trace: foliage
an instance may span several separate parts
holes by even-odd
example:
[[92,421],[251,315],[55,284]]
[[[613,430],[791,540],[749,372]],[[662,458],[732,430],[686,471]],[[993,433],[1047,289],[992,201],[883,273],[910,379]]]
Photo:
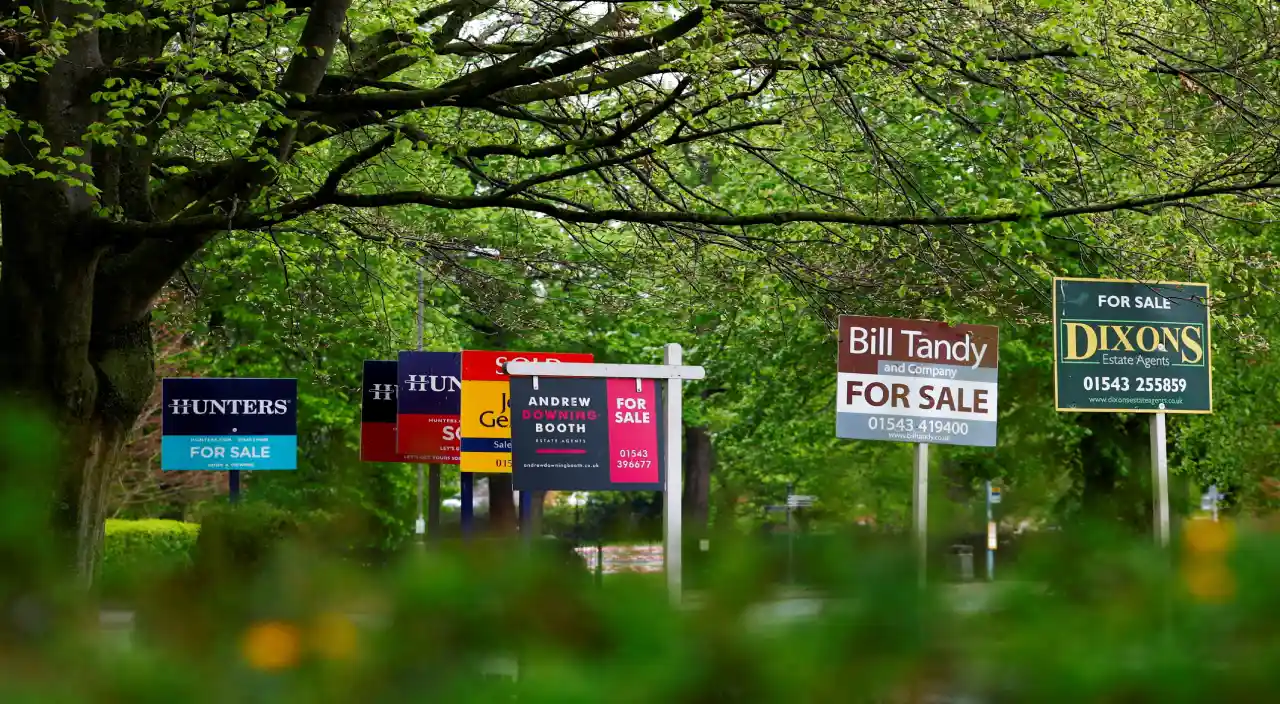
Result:
[[200,528],[198,524],[169,520],[145,519],[141,520],[108,520],[99,585],[100,594],[115,598],[135,594],[150,582],[191,567]]
[[[369,530],[362,551],[390,553],[406,538],[412,482],[406,467],[363,467],[354,457],[359,362],[412,346],[412,275],[426,272],[426,346],[587,348],[616,361],[653,361],[664,342],[678,341],[715,376],[690,388],[689,422],[710,432],[720,457],[718,515],[753,515],[790,485],[824,497],[834,522],[875,514],[891,526],[906,522],[902,447],[835,442],[829,428],[830,319],[839,311],[1002,322],[1007,346],[1001,450],[940,452],[945,478],[961,503],[981,478],[1002,477],[1037,504],[1080,510],[1102,484],[1071,480],[1101,462],[1136,489],[1139,445],[1129,419],[1091,426],[1046,410],[1045,289],[1049,275],[1067,273],[1212,280],[1227,296],[1214,323],[1241,342],[1256,338],[1261,318],[1239,303],[1272,291],[1276,264],[1270,249],[1276,120],[1274,7],[1261,3],[1003,1],[923,5],[900,2],[695,2],[596,4],[453,0],[425,7],[403,0],[12,3],[1,12],[0,207],[6,237],[0,325],[12,336],[0,384],[44,402],[82,456],[138,430],[134,470],[146,465],[154,395],[152,329],[171,322],[152,302],[169,285],[191,293],[189,366],[201,373],[299,377],[302,399],[300,471],[249,477],[251,492],[282,507],[343,511]],[[1267,473],[1270,435],[1230,420],[1188,422],[1178,469],[1204,477]],[[60,507],[96,506],[91,457],[68,457]],[[58,515],[61,527],[81,537],[83,567],[101,516]],[[144,470],[126,489],[154,488]],[[1239,415],[1269,415],[1263,403]]]
[[256,500],[239,504],[207,507],[200,517],[199,537],[194,547],[193,564],[197,574],[204,575],[225,574],[234,575],[250,574],[268,561],[281,546],[291,541],[305,541],[324,546],[331,518],[318,512],[287,511]]
[[[465,698],[469,701],[710,701],[723,702],[846,701],[870,704],[966,696],[992,702],[1163,701],[1269,701],[1280,688],[1274,663],[1276,593],[1272,586],[1280,571],[1274,537],[1203,521],[1188,526],[1171,555],[1104,530],[1081,529],[1057,547],[1045,548],[1002,590],[986,587],[971,595],[937,585],[917,587],[909,551],[836,540],[811,548],[810,574],[825,598],[816,613],[774,602],[771,560],[748,544],[726,544],[705,573],[705,587],[674,608],[660,579],[617,577],[596,586],[580,572],[520,544],[481,541],[464,550],[443,549],[416,557],[381,575],[353,573],[306,550],[284,550],[244,583],[173,584],[157,594],[150,619],[128,642],[71,625],[40,630],[14,620],[11,633],[23,656],[3,659],[0,698],[13,702],[179,699],[197,704],[238,701],[322,702]],[[514,678],[481,675],[506,659],[516,664]]]

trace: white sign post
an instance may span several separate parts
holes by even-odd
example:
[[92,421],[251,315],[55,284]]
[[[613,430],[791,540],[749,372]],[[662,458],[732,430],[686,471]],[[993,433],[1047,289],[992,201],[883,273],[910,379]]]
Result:
[[1152,464],[1153,507],[1154,531],[1158,545],[1162,548],[1168,548],[1170,536],[1170,515],[1168,491],[1168,470],[1166,436],[1166,415],[1162,412],[1152,414],[1150,421],[1150,436]]
[[678,607],[682,594],[682,519],[681,508],[683,459],[682,436],[682,385],[684,380],[699,380],[706,377],[703,366],[682,366],[682,347],[673,343],[664,347],[664,365],[580,363],[507,362],[504,369],[510,376],[548,377],[661,379],[665,381],[665,479],[663,508],[664,512],[664,563],[671,602]]
[[913,533],[917,554],[917,569],[919,586],[924,587],[926,582],[927,564],[927,526],[928,472],[929,468],[928,443],[917,443],[915,447],[913,489],[913,506],[914,510]]
[[1211,512],[1213,522],[1219,521],[1219,505],[1221,500],[1226,494],[1226,492],[1220,492],[1215,483],[1202,495],[1201,504],[1201,510]]

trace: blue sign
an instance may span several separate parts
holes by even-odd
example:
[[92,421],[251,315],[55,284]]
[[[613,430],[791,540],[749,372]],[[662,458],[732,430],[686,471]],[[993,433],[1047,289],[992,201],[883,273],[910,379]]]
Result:
[[162,431],[161,466],[163,470],[292,470],[297,468],[297,379],[195,378],[168,378],[162,380]]

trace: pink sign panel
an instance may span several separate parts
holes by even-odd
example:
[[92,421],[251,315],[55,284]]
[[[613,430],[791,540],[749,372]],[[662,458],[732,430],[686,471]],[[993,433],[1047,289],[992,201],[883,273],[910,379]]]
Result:
[[608,431],[611,481],[617,483],[653,483],[659,481],[659,444],[660,422],[657,411],[657,389],[655,380],[609,379],[607,388],[608,406]]

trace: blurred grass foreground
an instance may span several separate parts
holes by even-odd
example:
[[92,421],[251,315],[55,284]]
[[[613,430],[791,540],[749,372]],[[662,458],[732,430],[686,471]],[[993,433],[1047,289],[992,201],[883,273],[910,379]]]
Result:
[[9,600],[0,680],[1,702],[351,702],[459,701],[584,702],[927,702],[1266,702],[1280,692],[1279,594],[1280,548],[1269,535],[1234,534],[1226,524],[1197,521],[1187,526],[1176,552],[1160,552],[1137,540],[1082,529],[1023,560],[1018,575],[977,611],[953,608],[944,583],[918,589],[909,550],[834,541],[808,565],[815,608],[784,618],[762,618],[761,605],[786,603],[776,588],[779,567],[751,543],[723,546],[706,565],[701,586],[679,609],[669,604],[661,575],[621,575],[596,583],[580,559],[540,544],[493,539],[438,546],[377,570],[335,556],[317,536],[297,536],[263,553],[239,553],[231,540],[200,539],[194,563],[155,573],[132,594],[137,614],[131,633],[102,628],[94,600],[51,582],[48,593]]
[[[42,457],[10,455],[0,482],[0,703],[60,703],[445,702],[920,702],[1139,703],[1280,701],[1280,543],[1266,532],[1201,520],[1187,522],[1168,551],[1108,526],[1071,525],[1051,541],[1027,548],[999,583],[964,585],[987,591],[982,609],[957,608],[953,586],[933,578],[919,589],[909,541],[870,540],[862,534],[834,535],[803,550],[804,595],[778,588],[789,568],[757,539],[719,535],[684,575],[691,587],[680,606],[670,603],[661,574],[622,574],[597,581],[573,549],[556,541],[504,539],[445,541],[374,566],[340,549],[351,527],[338,520],[312,520],[251,503],[209,513],[197,528],[175,521],[112,522],[98,586],[87,591],[61,567],[48,519],[50,467]],[[105,625],[101,610],[109,593],[134,614],[129,629]]]

